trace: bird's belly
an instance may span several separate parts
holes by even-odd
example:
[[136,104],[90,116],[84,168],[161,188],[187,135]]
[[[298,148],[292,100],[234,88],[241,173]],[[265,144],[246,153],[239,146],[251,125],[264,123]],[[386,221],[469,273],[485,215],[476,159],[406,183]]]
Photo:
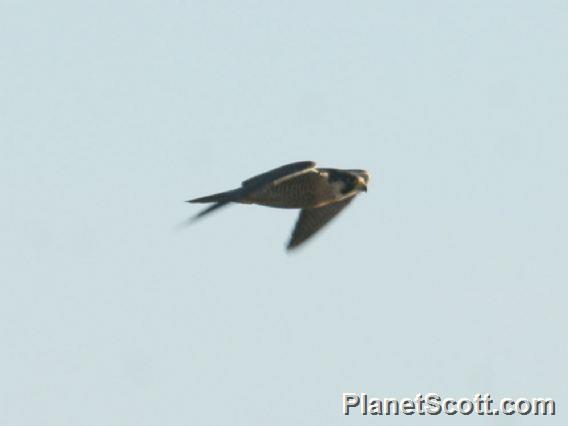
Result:
[[322,195],[312,190],[307,190],[289,185],[280,185],[258,191],[247,197],[247,201],[251,203],[266,206],[280,208],[311,208],[320,206],[324,200]]
[[281,208],[288,208],[292,209],[297,208],[306,208],[315,207],[320,204],[317,201],[315,194],[309,194],[307,193],[300,196],[290,197],[291,196],[282,197],[272,194],[256,194],[248,198],[249,203],[272,207]]

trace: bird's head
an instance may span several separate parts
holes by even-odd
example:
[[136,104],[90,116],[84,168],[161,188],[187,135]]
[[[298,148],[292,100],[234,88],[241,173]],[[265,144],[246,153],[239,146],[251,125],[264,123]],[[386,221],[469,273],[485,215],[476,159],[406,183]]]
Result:
[[354,170],[325,169],[330,183],[338,188],[339,191],[344,195],[367,191],[367,186],[371,175],[367,171],[358,169]]
[[367,186],[370,179],[370,173],[364,170],[349,170],[349,171],[352,175],[354,178],[354,186],[356,190],[361,191],[367,192]]

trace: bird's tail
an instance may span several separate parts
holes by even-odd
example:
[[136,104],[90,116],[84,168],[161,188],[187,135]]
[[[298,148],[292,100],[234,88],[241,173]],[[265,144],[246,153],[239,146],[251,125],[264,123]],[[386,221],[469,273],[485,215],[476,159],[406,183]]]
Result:
[[192,221],[200,218],[222,207],[231,202],[237,201],[239,197],[239,189],[231,190],[202,197],[189,200],[186,202],[193,203],[214,203],[214,204],[203,210],[193,217]]

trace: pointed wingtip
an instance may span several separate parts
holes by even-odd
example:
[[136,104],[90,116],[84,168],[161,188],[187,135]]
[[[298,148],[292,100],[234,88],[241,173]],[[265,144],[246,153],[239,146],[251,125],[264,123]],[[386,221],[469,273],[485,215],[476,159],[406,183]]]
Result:
[[208,213],[207,208],[206,210],[198,213],[186,219],[182,222],[175,226],[174,230],[180,230],[192,225],[206,214]]
[[287,243],[286,248],[286,252],[291,253],[296,251],[301,244],[298,244],[291,240]]
[[194,217],[192,217],[185,220],[174,226],[173,230],[176,231],[180,231],[184,229],[193,224],[194,220]]

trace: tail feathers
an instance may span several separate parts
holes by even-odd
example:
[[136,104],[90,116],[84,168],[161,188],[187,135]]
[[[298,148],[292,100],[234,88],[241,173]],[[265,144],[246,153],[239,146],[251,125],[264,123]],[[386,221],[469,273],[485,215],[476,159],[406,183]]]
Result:
[[223,202],[229,202],[235,200],[237,190],[231,190],[206,196],[186,201],[192,203],[200,203]]
[[221,202],[214,204],[207,208],[203,210],[194,216],[193,216],[191,220],[194,221],[228,204],[228,200],[227,202]]
[[232,190],[211,195],[190,200],[186,202],[193,203],[215,203],[200,212],[194,216],[193,216],[191,220],[192,222],[222,207],[233,201],[237,201],[239,194],[239,189],[234,189],[236,190]]

